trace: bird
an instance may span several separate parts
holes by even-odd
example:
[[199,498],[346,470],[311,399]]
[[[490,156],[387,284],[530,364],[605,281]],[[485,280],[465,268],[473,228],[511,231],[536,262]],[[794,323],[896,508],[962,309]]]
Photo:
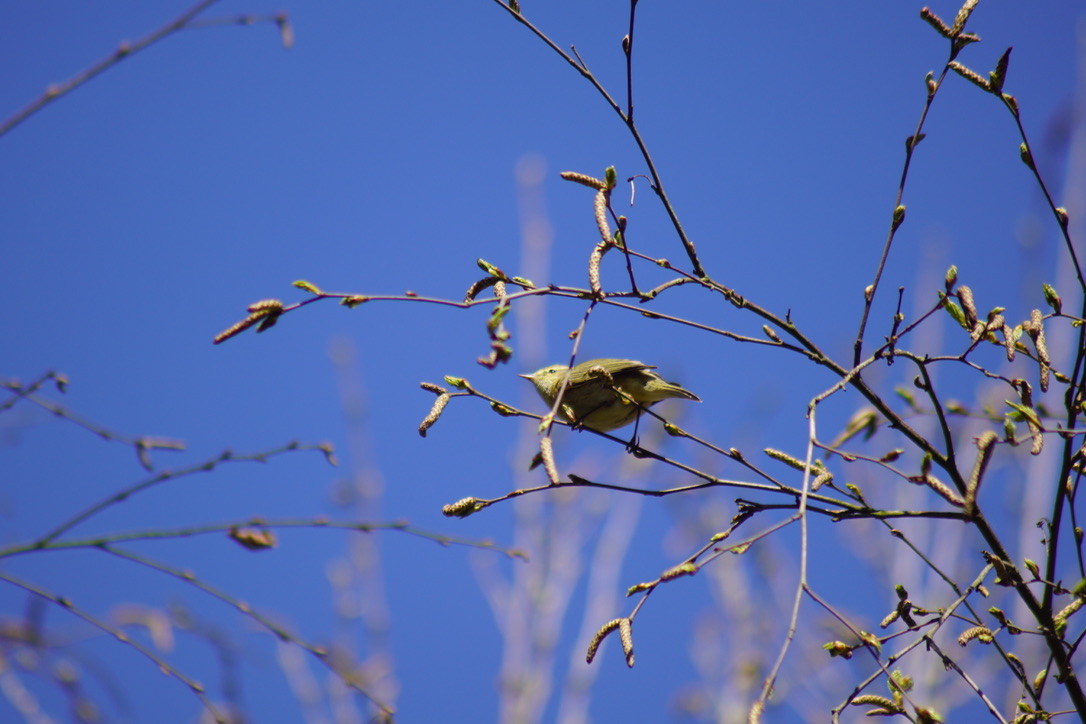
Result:
[[[699,397],[675,383],[667,381],[654,371],[656,366],[629,359],[601,358],[580,363],[571,368],[564,365],[551,365],[526,375],[517,375],[532,382],[541,398],[552,408],[567,377],[569,381],[561,397],[559,411],[566,420],[575,426],[583,426],[599,432],[609,432],[623,427],[638,419],[642,411],[665,399],[676,398],[701,402]],[[617,393],[616,389],[622,391],[630,400]]]

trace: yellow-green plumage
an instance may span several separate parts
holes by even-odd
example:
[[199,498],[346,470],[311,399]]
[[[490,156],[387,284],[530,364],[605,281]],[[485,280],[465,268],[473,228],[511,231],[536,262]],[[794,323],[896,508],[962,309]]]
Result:
[[[604,358],[587,361],[570,368],[564,365],[554,365],[543,368],[529,375],[519,375],[531,381],[544,401],[552,407],[567,375],[569,382],[563,394],[559,411],[566,420],[602,432],[612,431],[634,422],[643,408],[647,408],[664,399],[677,398],[700,401],[699,397],[678,385],[667,381],[654,371],[657,367],[633,360]],[[625,400],[612,389],[601,369],[610,374],[615,386],[639,404],[633,404]]]

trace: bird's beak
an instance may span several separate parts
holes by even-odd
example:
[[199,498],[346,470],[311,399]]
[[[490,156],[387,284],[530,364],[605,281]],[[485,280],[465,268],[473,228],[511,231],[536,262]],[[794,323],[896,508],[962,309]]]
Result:
[[531,379],[531,376],[529,375],[523,374],[519,374],[516,376],[526,379]]

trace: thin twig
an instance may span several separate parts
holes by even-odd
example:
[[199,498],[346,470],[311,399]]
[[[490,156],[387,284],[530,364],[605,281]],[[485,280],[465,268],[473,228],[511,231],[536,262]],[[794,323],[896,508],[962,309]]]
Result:
[[49,104],[72,91],[127,58],[141,51],[168,36],[182,29],[195,17],[219,0],[201,0],[177,18],[134,43],[121,43],[119,47],[108,56],[62,84],[50,86],[41,96],[0,124],[0,137]]

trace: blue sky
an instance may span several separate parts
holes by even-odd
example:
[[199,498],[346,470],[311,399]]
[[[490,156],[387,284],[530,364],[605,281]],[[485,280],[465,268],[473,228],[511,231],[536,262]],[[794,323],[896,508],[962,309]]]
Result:
[[[644,164],[620,122],[584,80],[494,3],[309,3],[269,7],[228,0],[204,14],[209,18],[287,10],[297,39],[288,52],[271,24],[186,30],[125,61],[0,137],[0,227],[5,271],[0,375],[28,380],[54,368],[71,378],[64,405],[116,431],[184,438],[186,453],[156,452],[156,464],[176,469],[231,449],[253,453],[292,440],[334,443],[344,464],[334,471],[312,452],[186,479],[129,500],[79,530],[84,534],[262,517],[348,516],[334,504],[335,486],[353,471],[379,471],[384,487],[377,518],[505,545],[520,545],[512,503],[461,521],[442,518],[440,506],[465,496],[493,497],[511,489],[524,466],[533,423],[499,418],[477,400],[456,400],[425,440],[415,430],[433,400],[417,383],[459,374],[494,396],[539,411],[541,406],[517,374],[565,358],[584,303],[555,298],[510,322],[514,360],[490,372],[474,362],[487,351],[485,312],[376,301],[351,311],[327,302],[287,315],[275,329],[213,346],[210,339],[259,298],[304,299],[290,282],[305,278],[329,290],[367,294],[417,293],[457,300],[479,275],[476,257],[539,281],[581,285],[595,233],[589,190],[560,180],[559,171],[645,173]],[[673,202],[711,275],[781,314],[788,310],[829,350],[849,350],[893,207],[905,146],[924,104],[924,74],[943,67],[947,47],[909,3],[683,3],[642,2],[636,38],[636,116]],[[1019,156],[1014,124],[995,99],[950,76],[929,118],[905,196],[908,211],[875,312],[882,338],[900,285],[909,311],[930,303],[946,266],[956,262],[985,309],[1000,303],[1025,318],[1041,282],[1059,278],[1054,230]],[[495,720],[502,642],[477,578],[497,558],[384,532],[380,542],[402,721],[470,720]],[[650,361],[704,398],[683,423],[724,447],[803,449],[805,403],[833,380],[784,356],[601,308],[585,334],[581,359],[611,355]],[[1076,3],[1044,3],[1042,9],[982,1],[969,26],[984,39],[960,58],[983,74],[1013,45],[1007,91],[1017,96],[1041,169],[1064,206],[1083,203],[1064,196],[1075,87],[1084,83],[1075,54],[1086,16]],[[2,544],[23,540],[143,476],[131,454],[23,404],[3,416]],[[184,3],[19,1],[0,6],[0,115],[7,117],[39,94],[184,11]],[[137,550],[191,568],[319,641],[335,629],[326,575],[329,560],[347,555],[346,533],[287,530],[276,552],[252,555],[217,537],[147,545]],[[257,722],[298,705],[275,668],[273,643],[179,583],[85,551],[13,559],[8,569],[106,614],[115,601],[185,602],[246,642],[248,702]],[[638,666],[628,672],[614,644],[601,662],[589,710],[595,720],[665,720],[675,691],[698,677],[688,658],[694,624],[713,600],[699,579],[656,593],[638,626]],[[616,98],[624,99],[625,2],[524,2],[524,13],[564,48],[572,44]],[[678,523],[691,515],[689,502],[646,500],[614,592],[654,576],[701,543]],[[134,677],[128,721],[148,721],[148,711],[176,711],[176,721],[196,720],[196,699],[110,641],[84,642],[100,666]],[[630,242],[647,254],[683,260],[665,217],[643,182],[632,210],[621,183],[615,207],[630,218]],[[758,336],[761,322],[694,293],[661,299],[658,308]],[[556,682],[583,648],[584,580],[578,576],[557,643]],[[569,469],[617,470],[623,457],[591,435],[558,438]],[[532,217],[546,220],[549,272],[524,260],[523,229]],[[175,654],[188,671],[214,670],[205,650],[188,643]],[[25,607],[24,594],[0,589],[0,611],[12,617]],[[47,620],[76,641],[86,632],[58,610]],[[353,421],[344,401],[351,385],[362,391],[363,422]],[[517,168],[545,169],[531,192],[517,186]],[[730,518],[733,493],[697,502]],[[674,472],[639,473],[645,485],[682,483]],[[357,361],[337,370],[332,350],[352,349]],[[827,413],[829,426],[852,413],[844,403]],[[957,7],[936,3],[932,9],[951,20]],[[598,623],[629,610],[622,599]],[[559,705],[551,698],[542,719],[555,720]]]

